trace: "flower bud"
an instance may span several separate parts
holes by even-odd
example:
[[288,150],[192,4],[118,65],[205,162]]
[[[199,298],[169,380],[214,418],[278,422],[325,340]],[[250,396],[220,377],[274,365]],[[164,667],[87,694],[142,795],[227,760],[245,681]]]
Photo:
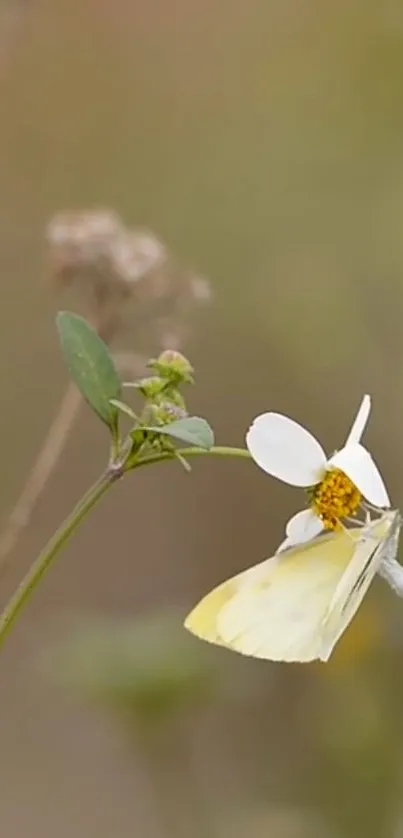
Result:
[[[181,408],[185,415],[187,415],[186,404],[184,399],[180,392],[174,386],[170,386],[165,389],[162,395],[162,399],[157,400],[161,403],[162,400],[166,402],[168,401],[172,403],[175,407]],[[178,418],[184,418],[182,417],[175,417]]]
[[193,375],[194,371],[192,366],[186,357],[181,352],[170,349],[162,351],[158,358],[150,361],[149,366],[159,375],[169,381],[177,383],[193,383]]
[[158,398],[163,392],[166,387],[166,382],[161,376],[156,375],[154,376],[146,377],[138,381],[136,385],[144,397],[152,401]]
[[180,406],[175,404],[171,401],[166,400],[157,405],[155,404],[149,406],[150,423],[154,424],[158,426],[163,426],[180,419],[186,418],[187,414],[186,410]]

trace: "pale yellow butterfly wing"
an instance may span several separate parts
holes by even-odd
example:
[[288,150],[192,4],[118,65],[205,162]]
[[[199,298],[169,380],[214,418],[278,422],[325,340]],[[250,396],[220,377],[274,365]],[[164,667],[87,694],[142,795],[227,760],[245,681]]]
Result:
[[[217,629],[217,616],[225,605],[234,597],[237,595],[238,586],[237,581],[239,577],[236,576],[222,583],[203,598],[195,607],[186,619],[184,625],[193,634],[208,642],[222,645],[222,639],[219,637]],[[250,572],[245,570],[245,575]],[[249,570],[254,570],[257,568],[252,568]]]
[[243,654],[265,659],[289,661],[309,661],[322,657],[322,627],[335,591],[354,556],[362,530],[357,528],[349,534],[341,533],[321,537],[313,543],[286,551],[253,567],[225,582],[206,596],[189,615],[185,622],[186,628],[204,640],[224,646]]
[[397,547],[398,532],[400,528],[400,513],[394,510],[384,514],[381,518],[364,528],[356,550],[351,561],[341,579],[335,591],[324,619],[323,628],[321,659],[325,661],[329,659],[335,645],[355,615],[375,575],[379,569],[383,556],[384,550],[388,548],[389,539],[395,538]]

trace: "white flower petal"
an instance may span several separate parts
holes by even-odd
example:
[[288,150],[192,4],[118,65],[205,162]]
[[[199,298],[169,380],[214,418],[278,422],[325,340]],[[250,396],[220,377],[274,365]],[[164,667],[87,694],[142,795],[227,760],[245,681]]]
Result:
[[323,529],[323,523],[312,509],[305,509],[295,514],[288,522],[286,526],[286,533],[288,544],[298,545],[311,540],[317,536]]
[[275,413],[267,413],[257,417],[249,429],[246,436],[246,443],[251,455],[257,464],[265,471],[286,483],[296,486],[307,487],[317,484],[323,478],[326,465],[326,457],[322,448],[315,438],[303,427],[288,417]]
[[329,461],[328,466],[338,468],[346,474],[359,490],[364,497],[374,506],[383,508],[390,507],[390,501],[383,480],[375,463],[368,451],[361,444],[352,444],[345,447],[333,456]]
[[369,395],[365,395],[363,399],[345,444],[346,446],[352,444],[359,443],[365,429],[369,416],[371,408],[371,400]]
[[313,539],[323,531],[323,524],[319,517],[310,509],[306,509],[295,514],[288,522],[286,528],[286,539],[281,543],[276,552],[277,554],[291,547],[304,543]]

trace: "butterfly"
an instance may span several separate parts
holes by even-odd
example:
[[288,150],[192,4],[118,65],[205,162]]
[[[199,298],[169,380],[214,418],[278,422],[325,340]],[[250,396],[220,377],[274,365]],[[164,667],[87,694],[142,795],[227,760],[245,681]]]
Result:
[[384,512],[377,519],[351,529],[320,536],[313,541],[281,552],[224,582],[204,597],[185,619],[185,627],[193,634],[204,640],[252,657],[276,661],[305,662],[316,660],[327,661],[339,639],[355,615],[375,575],[379,571],[384,557],[393,561],[397,551],[401,522],[400,512],[395,510]]

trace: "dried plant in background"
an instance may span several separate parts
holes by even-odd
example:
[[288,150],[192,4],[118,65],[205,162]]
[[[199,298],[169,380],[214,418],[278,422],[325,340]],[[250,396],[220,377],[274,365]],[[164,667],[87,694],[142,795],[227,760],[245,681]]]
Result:
[[[211,295],[209,283],[182,267],[156,235],[148,230],[127,228],[117,213],[108,209],[60,212],[50,220],[46,233],[49,250],[49,277],[58,297],[68,288],[75,292],[86,316],[108,345],[129,325],[131,333],[136,334],[136,348],[118,352],[115,357],[118,368],[133,377],[144,374],[148,355],[141,352],[150,344],[152,349],[181,349],[189,330],[189,315],[196,304],[207,302]],[[37,458],[0,538],[0,563],[3,568],[19,537],[30,521],[38,500],[59,460],[77,415],[82,399],[74,383],[69,383],[56,415],[49,428]]]
[[37,6],[35,0],[8,0],[0,4],[0,78],[3,79],[15,50],[19,43],[21,32],[26,25],[30,15]]

